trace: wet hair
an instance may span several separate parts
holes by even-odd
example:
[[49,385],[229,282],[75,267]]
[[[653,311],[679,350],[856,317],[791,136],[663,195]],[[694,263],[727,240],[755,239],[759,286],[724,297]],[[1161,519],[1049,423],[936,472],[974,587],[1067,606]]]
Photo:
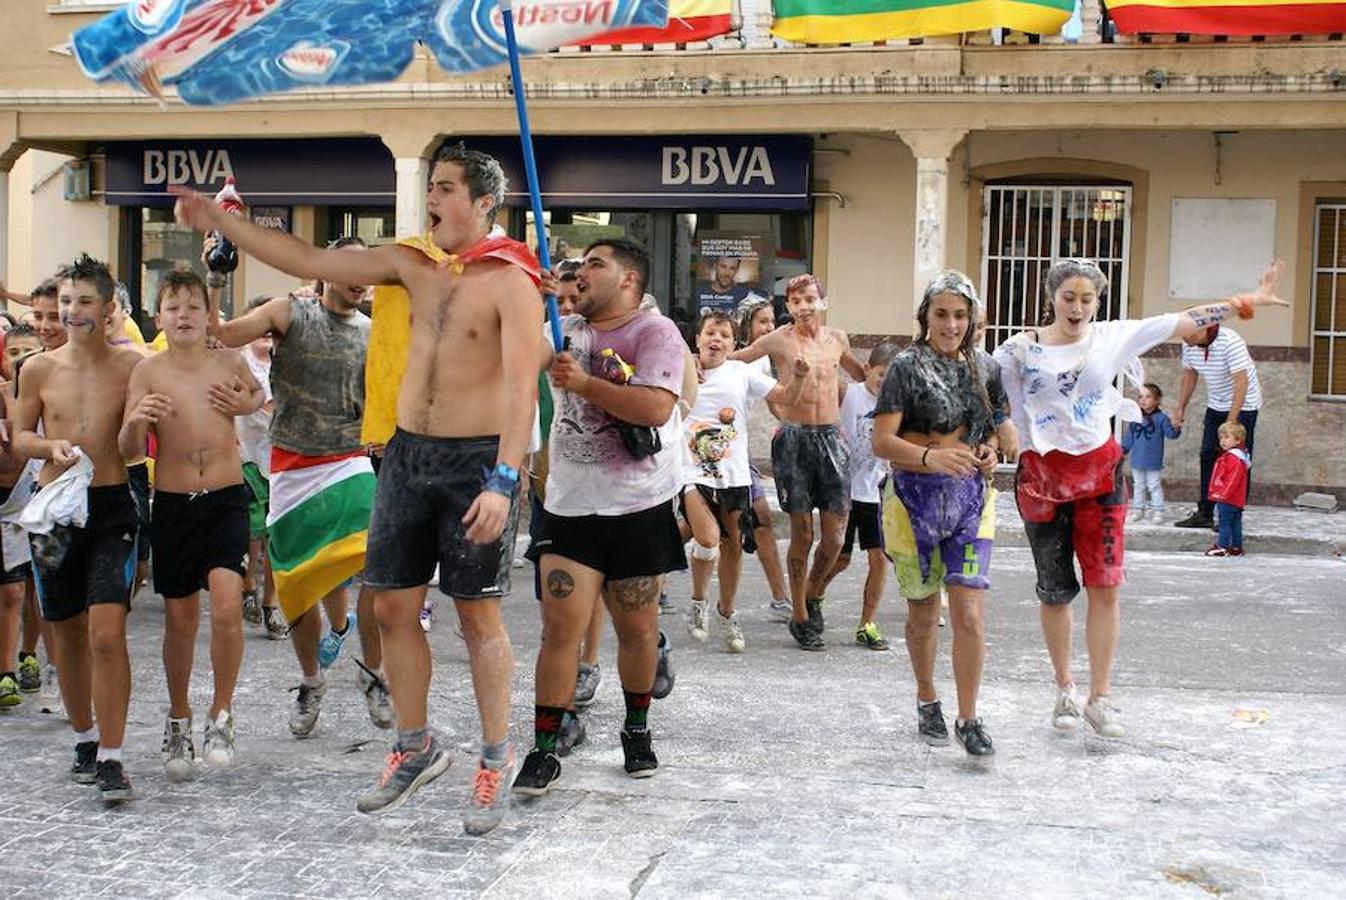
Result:
[[208,298],[206,284],[195,272],[185,269],[175,269],[165,272],[158,285],[155,309],[161,309],[165,297],[172,293],[182,289],[198,291],[203,301],[208,304]]
[[975,287],[968,276],[960,271],[951,269],[938,272],[928,283],[917,311],[917,318],[919,330],[914,343],[929,345],[929,312],[935,298],[945,294],[953,294],[964,298],[968,304],[968,325],[958,350],[970,372],[973,384],[988,415],[995,414],[979,369],[976,344],[976,315],[982,304]]
[[1153,393],[1157,403],[1162,401],[1163,397],[1163,391],[1158,385],[1152,382],[1145,382],[1143,387]]
[[785,292],[787,299],[792,293],[801,292],[811,285],[815,287],[820,298],[825,300],[827,296],[823,283],[817,276],[811,273],[804,273],[790,278],[787,283]]
[[732,334],[734,331],[735,324],[733,318],[728,314],[720,311],[710,310],[702,314],[699,318],[696,329],[696,333],[699,334],[707,324],[714,323],[718,324],[722,323],[729,326]]
[[1051,325],[1055,316],[1053,300],[1056,292],[1066,280],[1077,277],[1086,277],[1093,283],[1100,304],[1107,298],[1109,286],[1108,278],[1095,261],[1083,258],[1070,258],[1060,260],[1051,267],[1044,277],[1043,286],[1044,297],[1042,319],[1042,325]]
[[36,340],[40,340],[35,330],[30,324],[19,322],[14,325],[9,332],[4,335],[4,340],[7,342],[16,338],[20,338],[27,337]]
[[577,282],[577,272],[572,269],[566,269],[561,272],[558,277],[558,281],[561,283]]
[[1237,422],[1225,422],[1220,425],[1218,429],[1219,436],[1230,436],[1240,443],[1244,443],[1246,439],[1246,430],[1245,426]]
[[616,261],[625,268],[636,270],[638,277],[636,288],[637,293],[644,295],[649,280],[650,262],[648,254],[644,248],[629,240],[618,238],[604,238],[591,242],[585,250],[586,256],[596,248],[607,247]]
[[30,294],[30,301],[45,297],[57,298],[59,291],[59,282],[57,276],[43,280]]
[[2,317],[9,322],[10,330],[18,324],[18,320],[10,313],[6,310],[0,310],[0,317]]
[[362,248],[368,248],[367,244],[363,239],[356,235],[343,235],[327,243],[327,249],[341,249],[352,246],[356,246]]
[[95,259],[86,253],[81,253],[73,262],[62,267],[56,276],[59,282],[72,281],[82,281],[93,285],[101,301],[105,303],[113,299],[115,292],[116,284],[106,263]]
[[493,222],[504,200],[508,182],[501,165],[494,157],[480,151],[468,149],[463,142],[443,145],[435,156],[435,163],[450,163],[459,165],[463,170],[470,198],[473,202],[484,196],[491,196],[492,203],[487,215],[488,221]]
[[131,304],[131,300],[128,287],[123,282],[117,281],[114,293],[115,298],[125,314],[130,317],[132,313]]
[[745,347],[752,342],[751,333],[753,320],[763,308],[771,310],[774,323],[774,306],[771,300],[765,299],[759,299],[745,304],[739,308],[740,316],[736,333],[736,343],[740,348]]
[[869,367],[888,366],[901,350],[901,346],[895,338],[885,338],[872,348],[866,362]]

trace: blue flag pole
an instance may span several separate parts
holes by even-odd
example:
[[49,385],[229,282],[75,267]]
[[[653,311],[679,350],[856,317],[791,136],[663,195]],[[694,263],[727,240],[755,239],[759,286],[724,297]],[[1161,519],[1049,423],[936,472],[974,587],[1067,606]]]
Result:
[[[544,270],[550,270],[551,262],[530,124],[512,10],[512,0],[499,0],[498,5],[501,10],[508,48],[509,62],[524,161],[536,236],[538,259]],[[550,324],[554,347],[558,352],[564,347],[559,318],[559,311],[555,296],[548,293],[545,298],[547,317]]]

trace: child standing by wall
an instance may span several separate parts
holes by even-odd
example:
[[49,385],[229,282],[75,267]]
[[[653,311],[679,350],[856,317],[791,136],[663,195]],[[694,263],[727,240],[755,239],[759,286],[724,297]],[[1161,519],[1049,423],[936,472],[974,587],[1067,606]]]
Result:
[[1162,400],[1162,390],[1155,383],[1146,383],[1140,392],[1138,401],[1142,416],[1141,421],[1130,423],[1124,430],[1121,446],[1124,454],[1130,455],[1133,478],[1133,499],[1127,522],[1134,523],[1146,517],[1147,495],[1150,522],[1162,523],[1165,501],[1162,481],[1165,439],[1177,439],[1182,432],[1159,407]]
[[1215,464],[1210,483],[1209,497],[1215,504],[1218,525],[1216,544],[1206,551],[1206,555],[1214,557],[1239,556],[1244,555],[1242,524],[1243,509],[1247,499],[1250,465],[1250,456],[1245,445],[1246,429],[1241,423],[1227,422],[1219,426],[1218,437],[1222,452]]

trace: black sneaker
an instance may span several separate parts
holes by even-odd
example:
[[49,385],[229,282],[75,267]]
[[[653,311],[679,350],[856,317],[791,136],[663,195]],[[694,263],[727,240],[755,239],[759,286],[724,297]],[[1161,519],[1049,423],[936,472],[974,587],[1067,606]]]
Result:
[[939,700],[928,704],[918,702],[918,732],[920,737],[928,746],[946,746],[949,742],[949,734]]
[[808,614],[808,623],[820,637],[822,635],[825,625],[822,609],[824,601],[822,597],[806,599],[806,606]]
[[1214,528],[1215,524],[1212,516],[1208,515],[1204,515],[1199,511],[1195,511],[1187,517],[1174,522],[1174,527],[1183,528]]
[[811,621],[797,622],[791,620],[788,625],[789,632],[796,641],[801,649],[809,651],[821,651],[825,649],[825,645],[819,632],[813,629]]
[[631,732],[624,730],[620,734],[624,757],[624,769],[631,778],[647,778],[657,773],[659,763],[651,747],[652,741],[650,730]]
[[81,784],[94,784],[97,780],[97,769],[96,758],[99,745],[97,741],[78,742],[75,749],[76,760],[70,771],[73,782]]
[[558,779],[561,772],[561,765],[555,754],[543,751],[535,747],[526,757],[512,786],[512,791],[521,795],[537,797],[545,796],[550,790],[553,783]]
[[995,751],[991,739],[984,729],[982,719],[978,717],[955,724],[955,736],[958,741],[970,756],[987,756],[994,755]]
[[129,780],[125,774],[122,764],[119,760],[105,760],[97,762],[97,783],[101,798],[106,803],[111,804],[122,803],[133,799],[132,789]]
[[558,757],[567,757],[574,748],[583,744],[586,739],[586,732],[585,727],[578,714],[567,711],[563,714],[561,730],[558,738],[556,753]]
[[660,629],[658,647],[658,659],[655,678],[652,693],[653,699],[664,699],[670,694],[674,686],[676,676],[672,668],[670,656],[671,650],[671,642],[666,634]]

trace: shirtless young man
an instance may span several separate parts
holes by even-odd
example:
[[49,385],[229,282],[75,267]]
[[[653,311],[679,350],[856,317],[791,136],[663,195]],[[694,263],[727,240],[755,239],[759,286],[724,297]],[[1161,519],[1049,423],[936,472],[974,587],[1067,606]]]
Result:
[[[776,410],[782,422],[772,441],[772,462],[780,506],[790,516],[791,538],[786,560],[793,610],[788,629],[803,650],[824,650],[822,601],[827,578],[840,554],[850,506],[846,450],[839,431],[838,366],[857,382],[865,379],[864,367],[851,352],[847,333],[824,325],[820,314],[826,309],[825,292],[817,276],[806,274],[793,277],[787,284],[787,306],[794,323],[770,332],[730,357],[749,363],[769,354],[776,371],[789,371],[796,357],[804,357],[810,372],[797,402],[778,404]],[[819,509],[822,534],[810,569],[808,555],[814,537],[812,512]]]
[[50,351],[63,347],[67,340],[67,332],[58,308],[58,277],[44,280],[31,294],[31,304],[34,321],[33,326],[41,342],[43,350]]
[[[34,542],[34,574],[43,617],[52,623],[58,648],[60,689],[77,739],[73,779],[80,783],[97,783],[105,802],[130,801],[133,792],[120,760],[130,692],[130,669],[125,636],[135,564],[138,518],[127,484],[126,467],[117,443],[131,370],[143,358],[134,351],[114,347],[105,340],[104,325],[113,302],[114,284],[106,265],[84,254],[59,274],[59,315],[70,340],[65,346],[32,357],[24,364],[14,424],[16,453],[47,460],[39,474],[39,484],[48,485],[84,455],[93,463],[94,472],[88,492],[88,520],[83,528],[56,527],[69,541],[58,563],[42,552],[53,542]],[[46,434],[36,433],[40,421]]]
[[[446,740],[427,726],[426,702],[431,671],[430,651],[418,617],[436,562],[440,565],[440,591],[454,598],[467,644],[483,733],[482,752],[465,827],[472,834],[491,830],[504,818],[513,756],[508,730],[513,653],[500,611],[500,598],[508,591],[519,499],[518,476],[532,432],[540,357],[536,273],[492,255],[464,264],[400,244],[358,252],[324,250],[221,212],[209,197],[185,193],[179,199],[178,218],[201,230],[217,229],[259,260],[296,276],[354,284],[402,285],[409,291],[412,322],[407,363],[397,402],[398,430],[386,448],[368,539],[366,583],[377,591],[376,610],[386,649],[387,674],[399,721],[399,734],[384,774],[357,806],[369,813],[392,809],[447,769],[451,755]],[[434,250],[463,255],[485,240],[505,194],[505,176],[496,160],[458,145],[441,150],[432,172],[427,204]]]
[[234,416],[252,413],[262,402],[262,390],[237,351],[207,349],[208,306],[205,283],[191,271],[169,271],[159,283],[156,321],[167,337],[167,351],[144,359],[132,372],[118,444],[128,461],[142,455],[150,429],[155,432],[157,451],[152,522],[155,591],[165,598],[164,662],[170,702],[163,743],[165,769],[173,781],[190,776],[195,758],[188,692],[200,615],[199,591],[205,586],[210,592],[211,662],[214,678],[214,696],[204,734],[203,753],[206,763],[225,767],[233,762],[235,743],[232,698],[242,660],[241,589],[248,552],[248,506],[234,428]]

